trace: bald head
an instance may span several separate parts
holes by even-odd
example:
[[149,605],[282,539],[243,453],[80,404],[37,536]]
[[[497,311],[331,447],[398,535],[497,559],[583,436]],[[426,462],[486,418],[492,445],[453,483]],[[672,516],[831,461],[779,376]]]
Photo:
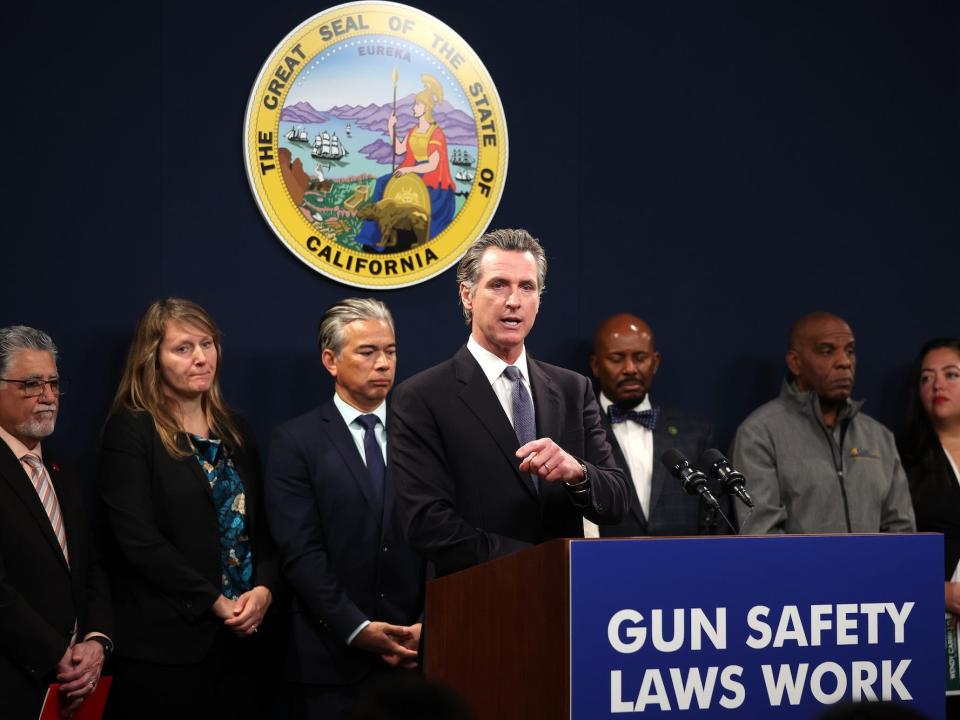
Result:
[[656,350],[653,331],[645,321],[632,314],[621,313],[611,316],[600,325],[594,338],[594,351],[591,357],[591,371],[598,381],[605,396],[615,404],[624,408],[634,407],[642,401],[650,389],[661,359]]
[[852,335],[849,325],[841,318],[830,313],[817,311],[803,316],[796,321],[791,327],[788,340],[788,349],[795,349],[815,338],[826,327],[843,327]]
[[850,326],[842,319],[827,312],[816,312],[804,316],[795,322],[790,331],[786,363],[795,380],[798,390],[816,392],[823,405],[843,403],[852,391],[856,361],[854,336]]

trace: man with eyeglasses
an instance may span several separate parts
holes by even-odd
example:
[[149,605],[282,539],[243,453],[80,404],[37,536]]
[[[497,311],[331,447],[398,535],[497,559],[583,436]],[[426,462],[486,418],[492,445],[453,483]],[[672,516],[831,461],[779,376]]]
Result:
[[65,387],[56,367],[57,348],[47,333],[25,326],[0,327],[0,550],[0,718],[37,718],[49,683],[61,682],[62,704],[75,710],[96,687],[106,655],[112,648],[112,608],[106,578],[97,562],[84,515],[81,488],[54,464],[40,442],[52,434]]

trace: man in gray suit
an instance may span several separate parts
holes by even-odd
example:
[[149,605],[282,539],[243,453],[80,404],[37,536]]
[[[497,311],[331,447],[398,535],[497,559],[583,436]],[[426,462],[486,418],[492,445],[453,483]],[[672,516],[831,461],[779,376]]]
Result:
[[[603,422],[616,461],[627,476],[630,495],[630,509],[619,524],[598,527],[585,522],[585,535],[592,536],[698,535],[728,532],[726,525],[699,497],[687,496],[678,480],[672,477],[659,459],[667,449],[677,449],[695,466],[703,451],[715,445],[714,429],[704,421],[676,410],[651,404],[650,390],[661,359],[656,347],[654,333],[645,321],[634,315],[624,313],[611,316],[601,324],[596,333],[590,369],[600,385],[599,399]],[[729,497],[719,497],[722,511],[729,518]]]

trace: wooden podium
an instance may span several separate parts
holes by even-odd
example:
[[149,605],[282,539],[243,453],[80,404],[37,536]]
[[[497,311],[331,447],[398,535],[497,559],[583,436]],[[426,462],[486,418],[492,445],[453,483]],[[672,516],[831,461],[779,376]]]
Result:
[[457,689],[481,718],[523,718],[527,720],[555,720],[569,716],[569,540],[561,539],[429,582],[427,589],[425,620],[427,626],[425,654],[426,674]]
[[584,539],[555,540],[428,583],[425,616],[425,671],[429,678],[449,684],[461,694],[482,720],[589,720],[668,713],[673,718],[784,718],[808,720],[839,702],[888,698],[914,707],[932,720],[944,717],[944,623],[942,591],[942,538],[934,535],[879,535]]

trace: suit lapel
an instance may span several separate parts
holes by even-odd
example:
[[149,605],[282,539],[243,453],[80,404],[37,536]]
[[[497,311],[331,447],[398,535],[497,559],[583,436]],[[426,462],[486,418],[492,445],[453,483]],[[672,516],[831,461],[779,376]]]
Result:
[[647,528],[647,518],[640,503],[630,469],[606,413],[601,413],[601,422],[606,432],[608,441],[611,446],[615,462],[623,471],[628,483],[628,488],[631,499],[629,510],[642,528]]
[[326,435],[343,460],[345,466],[349,469],[354,481],[368,505],[372,508],[374,504],[372,493],[370,476],[343,417],[331,400],[320,407],[320,416]]
[[660,460],[661,454],[674,445],[669,436],[663,429],[666,425],[666,421],[662,414],[653,433],[653,459],[651,495],[651,505],[650,512],[651,516],[662,494],[665,484],[673,480]]
[[[65,570],[69,570],[58,540],[54,533],[49,519],[31,482],[19,460],[9,448],[5,442],[0,441],[0,475],[25,506],[29,514],[37,524],[42,534],[62,564]],[[65,513],[61,503],[61,515]],[[48,467],[48,475],[53,476]],[[58,489],[54,483],[54,491]],[[68,532],[70,525],[66,525]]]
[[558,439],[561,435],[561,396],[552,380],[543,370],[536,361],[528,355],[527,360],[534,403],[538,438],[548,437]]
[[[490,434],[500,450],[508,460],[514,471],[517,479],[532,496],[536,496],[531,480],[519,471],[519,460],[515,454],[519,444],[516,434],[486,377],[468,349],[464,345],[454,357],[454,366],[457,380],[465,385],[459,394],[461,399],[480,423]],[[539,436],[544,436],[540,431],[540,409],[536,410]]]
[[214,504],[212,489],[210,485],[210,481],[204,469],[201,465],[196,456],[195,451],[188,437],[184,432],[180,432],[177,437],[177,442],[184,451],[189,452],[189,455],[183,459],[196,479],[200,482],[204,490],[206,496],[212,505]]

